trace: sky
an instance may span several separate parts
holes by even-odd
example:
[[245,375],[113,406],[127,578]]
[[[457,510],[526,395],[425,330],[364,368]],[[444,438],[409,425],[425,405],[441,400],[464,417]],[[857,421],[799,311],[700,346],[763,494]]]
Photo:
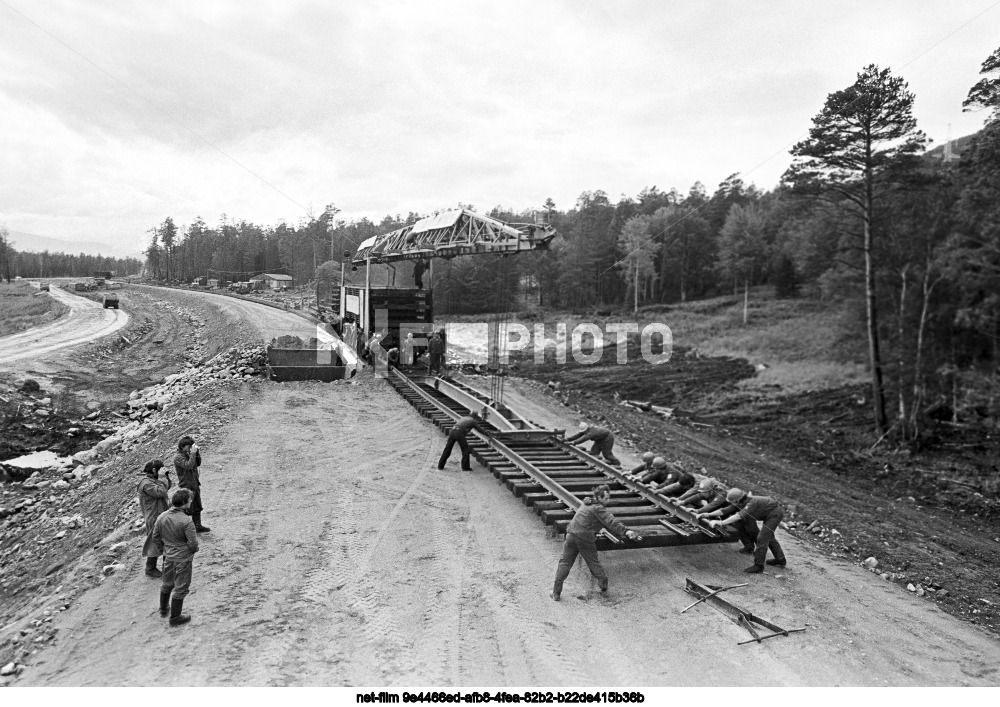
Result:
[[919,127],[937,144],[979,130],[986,113],[962,113],[961,104],[985,60],[1000,44],[1000,0],[769,2],[683,0],[461,1],[257,1],[0,0],[0,227],[69,241],[95,241],[142,251],[152,228],[169,216],[182,227],[200,216],[211,226],[226,217],[266,225],[298,223],[333,202],[347,220],[448,209],[464,202],[484,212],[497,205],[518,210],[539,207],[550,197],[561,211],[571,209],[583,191],[604,190],[614,202],[653,186],[686,192],[700,180],[710,192],[733,172],[764,190],[776,186],[790,161],[789,147],[804,137],[828,94],[849,86],[868,63],[890,68],[909,83]]

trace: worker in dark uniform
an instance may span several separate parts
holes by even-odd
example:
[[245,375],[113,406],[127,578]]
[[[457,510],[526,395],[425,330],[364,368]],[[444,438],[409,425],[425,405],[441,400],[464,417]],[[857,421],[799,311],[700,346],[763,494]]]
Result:
[[[769,565],[783,567],[787,564],[784,553],[776,538],[776,530],[784,516],[784,510],[778,502],[768,497],[756,497],[738,488],[732,488],[726,496],[730,506],[736,512],[724,520],[709,520],[709,525],[714,528],[722,526],[735,525],[738,537],[744,546],[743,552],[752,551],[755,563],[744,570],[748,573],[759,573],[763,571],[767,552],[769,548],[774,558],[765,562]],[[723,514],[727,509],[719,509],[703,517],[710,518]],[[758,520],[763,525],[758,529]]]
[[478,423],[483,419],[484,413],[473,411],[469,415],[461,417],[455,424],[449,433],[445,447],[439,460],[438,469],[443,470],[451,454],[455,444],[458,444],[462,452],[461,467],[462,471],[471,471],[470,454],[470,449],[467,439],[468,433],[473,429],[478,427]]
[[727,505],[727,494],[729,490],[725,485],[715,479],[706,477],[700,481],[698,485],[687,492],[678,499],[677,504],[682,507],[688,507],[700,511],[705,507],[710,506],[714,509]]
[[614,466],[620,466],[621,462],[614,455],[612,451],[615,439],[613,433],[607,428],[589,425],[586,421],[579,424],[579,433],[565,439],[566,443],[577,444],[589,441],[593,442],[589,453],[596,457],[599,451],[608,463]]
[[628,473],[629,475],[634,476],[648,472],[652,467],[652,463],[656,456],[653,452],[644,452],[641,458],[643,462],[631,469]]
[[413,269],[413,277],[415,286],[419,289],[423,289],[423,274],[426,270],[426,266],[423,260],[417,260]]
[[435,331],[428,345],[429,361],[429,374],[440,374],[444,352],[444,344],[439,334]]
[[194,553],[198,551],[199,547],[195,525],[187,513],[194,497],[188,489],[179,489],[172,498],[172,508],[162,513],[154,525],[153,537],[155,545],[164,558],[164,565],[160,596],[160,616],[167,616],[169,603],[170,626],[175,626],[190,622],[190,616],[182,614],[184,599],[189,592],[192,577]]
[[675,464],[670,470],[667,476],[659,485],[653,486],[651,490],[664,496],[671,497],[677,497],[681,496],[696,486],[697,482],[694,476]]
[[560,601],[563,585],[578,555],[582,555],[592,575],[597,579],[601,592],[608,592],[608,579],[597,554],[596,543],[596,535],[605,527],[619,537],[623,536],[631,540],[641,540],[640,536],[625,527],[605,506],[610,500],[610,489],[606,484],[595,488],[592,497],[587,497],[584,502],[576,511],[567,529],[561,557],[559,561],[551,597],[556,601]]
[[203,509],[200,488],[200,480],[199,467],[201,463],[200,451],[193,438],[185,434],[178,442],[178,453],[175,457],[174,461],[179,487],[190,490],[193,496],[190,511],[197,533],[210,532],[209,528],[201,524],[201,516]]
[[665,458],[658,456],[653,460],[649,469],[637,476],[635,480],[644,484],[658,484],[664,482],[669,477],[671,470]]
[[162,554],[156,547],[153,541],[153,528],[159,515],[168,509],[168,491],[172,485],[169,475],[169,470],[164,471],[164,463],[159,459],[146,462],[143,471],[143,477],[139,482],[137,488],[139,502],[145,523],[147,535],[141,556],[146,557],[145,575],[156,578],[162,577],[162,573],[157,567],[157,559]]

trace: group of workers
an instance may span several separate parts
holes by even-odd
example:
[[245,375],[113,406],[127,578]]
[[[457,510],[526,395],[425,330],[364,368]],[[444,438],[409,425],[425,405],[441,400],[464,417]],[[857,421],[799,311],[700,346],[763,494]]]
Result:
[[[145,522],[147,534],[142,553],[146,560],[145,574],[150,577],[162,578],[159,603],[160,616],[169,617],[169,625],[176,626],[190,622],[190,616],[183,614],[183,604],[191,585],[194,554],[199,550],[198,533],[211,532],[201,521],[202,506],[199,468],[201,464],[200,450],[192,437],[185,435],[179,439],[174,464],[179,488],[171,495],[170,490],[173,485],[169,470],[160,459],[149,460],[143,468],[142,477],[137,486],[138,498]],[[163,556],[163,570],[157,569],[157,560]]]
[[[784,515],[782,506],[772,498],[754,495],[709,477],[698,480],[692,474],[652,452],[642,454],[642,463],[623,474],[626,478],[649,487],[651,491],[671,499],[678,507],[689,509],[695,518],[711,527],[734,533],[743,546],[740,552],[753,555],[754,563],[743,571],[750,573],[761,573],[765,565],[786,566],[787,560],[774,534]],[[595,488],[576,511],[568,527],[551,596],[555,601],[560,601],[563,584],[578,556],[582,556],[603,593],[608,590],[608,579],[598,556],[596,546],[597,535],[606,528],[619,537],[635,540],[640,537],[620,523],[608,509],[611,498],[611,487],[602,485]],[[483,429],[480,425],[486,414],[485,407],[459,419],[449,432],[448,438],[437,468],[443,471],[456,443],[462,451],[461,469],[471,471],[470,452],[467,436],[473,429]],[[613,455],[614,434],[606,428],[581,422],[577,433],[564,439],[568,444],[592,443],[590,454],[603,456],[610,466],[620,467],[622,462]],[[765,559],[769,549],[773,558]]]
[[[697,482],[693,475],[650,451],[642,456],[642,463],[624,474],[626,478],[649,487],[652,491],[672,499],[677,506],[690,509],[695,518],[714,529],[725,528],[724,532],[734,532],[744,547],[739,552],[753,555],[754,563],[743,571],[750,573],[762,573],[765,565],[784,567],[788,563],[775,533],[785,513],[781,505],[772,498],[754,495],[736,487],[730,488],[709,476]],[[633,540],[642,539],[622,524],[607,508],[611,501],[611,489],[607,484],[597,487],[577,510],[567,528],[562,555],[559,561],[551,597],[559,602],[564,583],[577,557],[582,556],[602,593],[607,592],[609,581],[598,556],[596,546],[597,536],[605,527],[617,536]],[[593,427],[581,425],[581,432],[566,441],[596,440],[590,453],[595,454],[599,451],[612,463],[613,434],[609,442],[604,429],[592,436],[586,433]],[[773,557],[765,560],[769,549]]]

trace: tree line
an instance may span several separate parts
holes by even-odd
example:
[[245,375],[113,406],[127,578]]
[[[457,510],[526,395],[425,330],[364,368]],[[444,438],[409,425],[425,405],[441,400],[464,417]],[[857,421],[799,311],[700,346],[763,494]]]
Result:
[[9,281],[15,277],[34,278],[63,277],[91,277],[95,271],[113,271],[118,276],[140,275],[144,262],[137,258],[121,258],[81,253],[77,255],[60,252],[51,252],[47,250],[40,252],[18,251],[10,242],[9,234],[6,228],[0,227],[0,279]]
[[[765,192],[731,174],[710,194],[700,181],[684,192],[652,186],[614,201],[603,190],[586,191],[566,210],[548,199],[541,210],[559,233],[547,251],[507,257],[477,256],[435,261],[433,283],[436,312],[474,313],[509,310],[514,297],[528,292],[544,305],[583,311],[625,306],[631,310],[729,293],[743,298],[745,316],[752,289],[769,283],[780,297],[797,297],[801,289],[858,314],[867,339],[874,430],[880,437],[890,432],[911,440],[919,438],[930,397],[960,385],[960,371],[981,368],[994,372],[1000,349],[1000,48],[982,63],[983,79],[971,88],[963,108],[988,110],[985,127],[966,143],[957,159],[947,159],[948,151],[926,151],[927,141],[913,114],[914,96],[903,79],[873,64],[861,70],[853,84],[830,94],[814,118],[807,138],[792,148],[793,161],[778,186]],[[379,222],[339,219],[339,209],[331,203],[318,215],[312,213],[295,225],[263,226],[224,217],[216,228],[200,220],[180,230],[170,217],[153,229],[145,266],[153,277],[182,280],[204,275],[243,280],[257,272],[280,271],[303,283],[325,273],[339,273],[340,262],[365,239],[415,222],[421,215],[387,216]],[[487,214],[508,222],[531,221],[536,211],[494,207]]]

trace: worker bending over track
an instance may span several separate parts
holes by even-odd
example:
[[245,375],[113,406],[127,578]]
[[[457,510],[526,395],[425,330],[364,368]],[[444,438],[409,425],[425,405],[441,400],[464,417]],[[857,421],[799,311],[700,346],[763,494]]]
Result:
[[553,590],[551,596],[556,601],[560,600],[563,585],[578,555],[582,555],[591,573],[598,581],[601,592],[608,592],[608,578],[598,557],[596,546],[596,534],[606,527],[618,536],[624,536],[631,540],[641,540],[640,536],[625,527],[605,506],[610,500],[610,488],[604,484],[594,489],[593,496],[585,499],[583,504],[578,507],[567,529],[561,558],[558,564]]
[[[744,546],[741,552],[754,553],[754,564],[744,570],[748,573],[761,573],[764,568],[766,554],[769,548],[774,558],[765,562],[769,565],[784,567],[787,563],[784,553],[776,538],[776,530],[784,516],[784,510],[777,501],[768,497],[756,497],[738,488],[732,488],[727,495],[728,503],[738,512],[723,520],[710,520],[709,525],[713,528],[735,524],[737,536]],[[706,514],[703,518],[711,518],[727,512],[725,508]],[[758,528],[757,521],[762,521],[762,527]]]
[[470,452],[467,436],[472,429],[476,428],[485,415],[485,407],[482,413],[474,411],[458,420],[449,433],[445,448],[439,460],[438,469],[442,471],[453,450],[455,444],[458,443],[462,453],[461,466],[462,471],[471,471]]
[[579,433],[565,439],[568,444],[580,444],[589,441],[593,442],[589,453],[596,457],[599,451],[611,466],[621,466],[621,462],[614,455],[612,451],[615,439],[613,433],[608,429],[603,427],[590,425],[586,422],[581,422],[579,426]]

